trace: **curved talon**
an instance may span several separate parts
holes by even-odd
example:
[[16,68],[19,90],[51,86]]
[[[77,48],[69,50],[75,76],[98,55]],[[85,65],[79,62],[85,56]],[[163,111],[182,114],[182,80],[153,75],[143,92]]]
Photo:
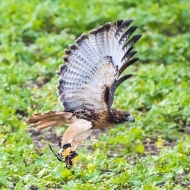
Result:
[[53,149],[49,143],[49,145],[50,149],[58,160],[62,162],[65,162],[61,156],[60,158],[60,155],[55,153]]
[[64,159],[70,154],[71,150],[70,151],[71,144],[69,143],[64,145],[63,145],[59,151],[58,154],[55,153],[52,148],[50,144],[49,146],[50,148],[53,153],[59,161],[64,162],[66,161]]

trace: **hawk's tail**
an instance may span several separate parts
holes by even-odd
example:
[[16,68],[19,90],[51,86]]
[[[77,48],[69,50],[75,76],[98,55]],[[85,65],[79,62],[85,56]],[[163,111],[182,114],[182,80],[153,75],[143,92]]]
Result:
[[32,117],[27,119],[26,123],[32,124],[31,127],[37,127],[37,130],[42,130],[42,129],[54,126],[58,126],[64,124],[68,124],[72,123],[72,113],[66,112],[62,112],[56,113],[52,111],[48,111],[48,112],[41,114],[33,114],[33,116]]

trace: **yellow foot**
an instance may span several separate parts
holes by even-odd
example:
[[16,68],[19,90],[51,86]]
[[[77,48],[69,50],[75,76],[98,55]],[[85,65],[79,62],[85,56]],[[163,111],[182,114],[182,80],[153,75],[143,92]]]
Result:
[[66,164],[67,169],[71,169],[78,159],[78,153],[75,151],[71,151],[71,144],[69,143],[64,145],[63,145],[59,151],[58,154],[55,153],[50,145],[49,146],[54,155],[56,156],[59,161],[67,163]]
[[78,159],[78,153],[75,151],[71,151],[70,153],[65,159],[67,169],[71,169]]
[[64,159],[69,155],[70,155],[71,149],[71,144],[69,143],[64,145],[63,145],[59,151],[58,155],[60,155],[58,156]]

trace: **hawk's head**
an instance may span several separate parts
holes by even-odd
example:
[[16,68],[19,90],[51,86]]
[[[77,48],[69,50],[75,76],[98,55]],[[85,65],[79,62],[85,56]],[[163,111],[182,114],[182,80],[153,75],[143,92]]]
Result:
[[110,116],[111,123],[112,122],[116,123],[114,124],[119,124],[127,122],[135,122],[135,119],[127,112],[122,111],[118,110],[112,110]]

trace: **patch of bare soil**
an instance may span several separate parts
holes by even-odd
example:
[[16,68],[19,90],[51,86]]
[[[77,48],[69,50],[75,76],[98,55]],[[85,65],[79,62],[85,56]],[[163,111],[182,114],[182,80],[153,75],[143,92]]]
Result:
[[[160,150],[161,149],[157,147],[156,142],[150,139],[146,139],[146,141],[145,139],[143,143],[145,150],[146,154],[151,155],[155,155],[159,154]],[[173,141],[169,142],[171,141],[166,141],[163,143],[163,147],[165,146],[174,147],[175,145],[175,143]]]
[[[30,134],[32,140],[36,148],[41,149],[46,146],[48,145],[46,144],[51,144],[53,148],[54,147],[58,147],[59,143],[60,139],[61,141],[62,136],[57,136],[55,132],[50,128],[46,130],[41,131],[37,131],[37,130],[30,128],[32,129],[28,129],[28,131]],[[106,130],[94,129],[90,136],[86,139],[93,139],[98,138],[101,134],[105,133]],[[84,147],[84,143],[82,143],[78,146],[80,147]],[[89,149],[92,149],[90,146]]]
[[41,149],[46,146],[47,146],[47,143],[51,144],[51,145],[56,147],[57,145],[58,147],[59,142],[61,139],[61,137],[57,136],[54,131],[50,128],[48,130],[40,131],[38,131],[34,129],[29,129],[28,131],[30,134],[30,136],[34,144],[37,149]]

